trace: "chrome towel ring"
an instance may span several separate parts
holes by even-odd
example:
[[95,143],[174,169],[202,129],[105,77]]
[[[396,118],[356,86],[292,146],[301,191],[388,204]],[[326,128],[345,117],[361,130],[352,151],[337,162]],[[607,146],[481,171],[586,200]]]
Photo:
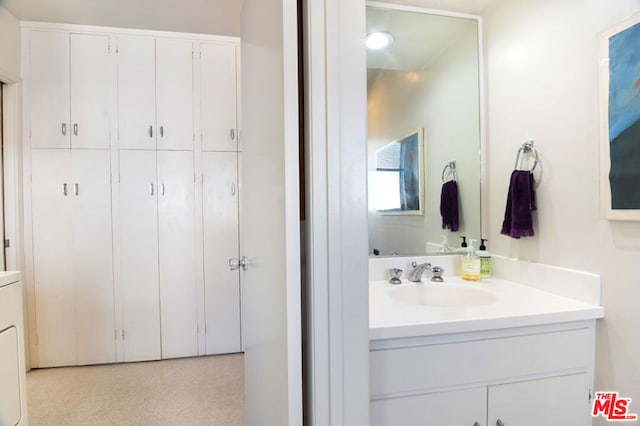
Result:
[[457,181],[456,164],[456,162],[457,161],[453,160],[448,163],[447,163],[443,169],[441,179],[443,184],[444,182],[445,184],[445,180],[448,174],[451,176],[453,180]]
[[539,158],[537,150],[534,147],[534,141],[526,141],[518,150],[514,167],[515,170],[518,170],[518,166],[520,159],[520,155],[521,153],[525,154],[533,152],[534,156],[534,163],[530,171],[532,172],[536,167],[538,163]]

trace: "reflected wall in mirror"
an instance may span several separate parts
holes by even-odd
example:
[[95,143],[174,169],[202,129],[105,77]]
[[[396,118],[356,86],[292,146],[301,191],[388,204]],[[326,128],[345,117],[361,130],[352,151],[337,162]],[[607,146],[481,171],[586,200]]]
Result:
[[[442,252],[442,235],[447,235],[448,247],[459,247],[459,235],[477,239],[481,238],[480,195],[481,167],[480,149],[481,145],[479,57],[478,18],[428,13],[395,5],[374,4],[367,7],[367,34],[382,32],[391,34],[392,43],[385,48],[367,51],[368,121],[368,142],[369,230],[370,252],[378,251],[381,255],[432,253]],[[421,163],[424,180],[424,192],[423,215],[390,215],[377,209],[377,197],[381,188],[377,178],[376,152],[400,135],[408,134],[416,129],[422,129],[425,142]],[[458,193],[459,227],[457,233],[444,229],[440,209],[444,167],[455,160]]]
[[376,209],[380,214],[405,215],[422,215],[424,202],[423,143],[423,129],[418,129],[397,140],[392,141],[378,149],[375,154],[375,161]]

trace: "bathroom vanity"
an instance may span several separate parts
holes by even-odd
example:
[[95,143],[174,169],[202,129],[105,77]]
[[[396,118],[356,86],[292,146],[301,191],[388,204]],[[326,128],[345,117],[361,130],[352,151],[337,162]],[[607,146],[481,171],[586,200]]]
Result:
[[604,316],[603,307],[503,279],[493,278],[470,284],[457,277],[447,277],[445,284],[431,283],[425,275],[424,283],[389,284],[384,280],[370,282],[370,355],[371,425],[406,425],[533,426],[559,424],[570,426],[591,425],[590,409],[593,378],[596,320]]
[[0,271],[0,425],[27,425],[24,343],[22,288],[20,281],[20,273],[11,271]]

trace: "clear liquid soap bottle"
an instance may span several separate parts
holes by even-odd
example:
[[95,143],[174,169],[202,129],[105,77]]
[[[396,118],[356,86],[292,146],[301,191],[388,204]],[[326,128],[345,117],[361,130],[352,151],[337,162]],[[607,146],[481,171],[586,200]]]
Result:
[[469,244],[467,248],[467,253],[462,257],[461,262],[461,275],[464,280],[472,281],[476,281],[480,280],[481,276],[481,271],[480,258],[476,252],[473,243],[477,240],[469,239]]

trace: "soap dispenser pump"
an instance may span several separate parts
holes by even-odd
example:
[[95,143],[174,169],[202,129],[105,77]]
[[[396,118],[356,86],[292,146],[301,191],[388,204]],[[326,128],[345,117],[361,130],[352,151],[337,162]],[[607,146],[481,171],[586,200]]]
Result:
[[469,246],[467,249],[467,253],[461,260],[461,273],[462,279],[470,281],[476,281],[480,280],[481,276],[481,271],[480,258],[476,252],[473,243],[477,240],[471,239],[469,241]]
[[462,240],[460,247],[461,248],[458,248],[457,252],[460,253],[466,254],[467,252],[467,246],[466,236],[460,236],[459,238],[463,239]]

